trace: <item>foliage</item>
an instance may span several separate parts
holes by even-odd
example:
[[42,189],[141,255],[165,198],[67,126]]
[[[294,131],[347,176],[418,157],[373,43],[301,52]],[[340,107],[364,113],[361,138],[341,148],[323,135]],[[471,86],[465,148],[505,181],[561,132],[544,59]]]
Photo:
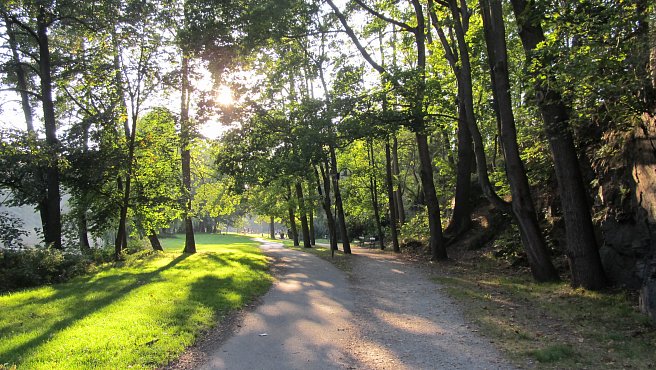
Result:
[[109,254],[102,250],[95,250],[92,255],[84,255],[78,252],[63,251],[45,247],[36,247],[32,248],[12,249],[0,249],[0,291],[7,291],[36,286],[64,282],[74,277],[91,271],[94,265],[105,262],[109,260]]
[[22,229],[23,225],[22,221],[6,212],[0,210],[0,242],[5,249],[14,249],[22,246],[22,236],[28,235],[26,231]]
[[199,243],[199,253],[193,255],[174,253],[155,253],[150,251],[139,259],[130,259],[118,265],[105,267],[93,276],[76,278],[68,283],[27,290],[0,297],[3,314],[0,320],[0,356],[6,364],[31,369],[127,368],[150,368],[162,366],[178,356],[205,330],[214,325],[232,311],[242,307],[267,290],[272,281],[266,271],[267,260],[256,247],[256,243],[244,237],[224,237],[214,235],[211,241],[214,245],[205,247]]
[[401,226],[399,233],[399,238],[406,243],[412,241],[418,241],[425,244],[429,235],[428,230],[428,219],[425,212],[417,212],[413,217],[409,219],[406,223]]

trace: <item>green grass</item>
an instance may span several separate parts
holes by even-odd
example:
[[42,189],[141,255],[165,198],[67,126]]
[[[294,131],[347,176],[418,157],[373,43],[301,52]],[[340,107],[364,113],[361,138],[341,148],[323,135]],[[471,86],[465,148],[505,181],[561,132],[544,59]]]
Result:
[[[105,266],[92,276],[80,277],[66,283],[0,295],[0,364],[17,365],[19,369],[70,369],[93,368],[105,369],[152,368],[165,364],[182,353],[202,331],[212,326],[229,312],[242,306],[267,290],[272,281],[267,272],[267,260],[247,237],[198,235],[197,241],[199,253],[192,255],[168,252],[164,253],[145,252],[143,258],[131,258],[117,266]],[[177,239],[163,239],[167,250],[181,251],[177,243]]]
[[656,328],[647,317],[638,312],[636,296],[619,291],[597,292],[571,288],[567,283],[549,284],[535,284],[528,275],[513,273],[506,268],[494,268],[492,261],[477,259],[472,261],[461,261],[457,263],[439,265],[443,276],[437,278],[451,296],[461,302],[468,318],[477,323],[483,333],[519,365],[546,369],[565,368],[613,369],[618,368],[653,368],[656,364]]

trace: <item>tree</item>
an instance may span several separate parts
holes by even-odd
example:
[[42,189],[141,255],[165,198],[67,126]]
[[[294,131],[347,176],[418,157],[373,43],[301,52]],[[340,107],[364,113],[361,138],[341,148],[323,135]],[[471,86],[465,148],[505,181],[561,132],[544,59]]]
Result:
[[[563,101],[559,92],[550,87],[553,77],[549,74],[540,75],[539,71],[533,70],[534,89],[537,95],[537,103],[544,122],[544,126],[554,162],[565,222],[568,256],[572,273],[572,285],[593,289],[600,289],[607,284],[598,251],[582,174],[580,169],[569,122],[568,108]],[[532,1],[518,0],[511,0],[519,29],[519,34],[529,64],[536,63],[547,65],[555,61],[547,53],[536,55],[540,43],[546,40],[540,21],[543,17],[536,8]]]

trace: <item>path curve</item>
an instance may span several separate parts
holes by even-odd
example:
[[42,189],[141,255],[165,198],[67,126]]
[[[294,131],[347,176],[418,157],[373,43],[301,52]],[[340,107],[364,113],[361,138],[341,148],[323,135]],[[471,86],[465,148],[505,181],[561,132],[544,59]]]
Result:
[[211,351],[202,369],[466,369],[513,369],[512,365],[503,359],[490,343],[476,334],[464,319],[455,303],[431,280],[426,270],[387,254],[356,247],[352,260],[353,270],[349,276],[328,262],[310,254],[283,248],[280,243],[260,240],[264,252],[275,258],[277,266],[282,268],[276,282],[255,310],[247,313],[236,333],[219,347]]

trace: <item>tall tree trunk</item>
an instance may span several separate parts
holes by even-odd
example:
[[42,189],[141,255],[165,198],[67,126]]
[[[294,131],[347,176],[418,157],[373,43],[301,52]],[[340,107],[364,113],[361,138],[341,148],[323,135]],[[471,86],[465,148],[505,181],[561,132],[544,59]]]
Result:
[[296,218],[292,201],[291,189],[288,184],[287,189],[287,198],[289,202],[288,207],[289,224],[290,228],[291,237],[293,240],[293,246],[299,246],[299,241],[297,227],[296,222]]
[[270,216],[269,229],[269,235],[271,239],[275,239],[275,221],[274,216]]
[[426,202],[428,214],[430,237],[431,260],[444,260],[448,258],[446,249],[442,233],[440,209],[433,181],[433,172],[432,163],[428,147],[427,136],[416,132],[416,139],[418,148],[420,163],[420,176],[423,192]]
[[466,117],[464,103],[464,98],[461,93],[461,88],[458,91],[458,125],[457,139],[458,137],[457,150],[458,160],[456,168],[456,182],[454,206],[453,213],[450,221],[445,233],[455,237],[468,230],[471,226],[472,201],[471,180],[473,160],[472,138],[466,122]]
[[[587,199],[587,194],[574,143],[569,121],[569,109],[563,101],[560,93],[551,88],[555,76],[547,75],[545,79],[535,77],[534,88],[538,97],[537,102],[544,122],[544,126],[554,162],[566,231],[567,251],[572,277],[572,285],[592,289],[599,289],[605,287],[607,283],[601,263]],[[518,0],[511,0],[521,39],[529,65],[537,57],[535,52],[539,44],[545,40],[541,22],[544,17],[535,7],[534,1]],[[542,60],[542,65],[550,65],[554,60]]]
[[12,62],[16,76],[16,81],[20,96],[21,96],[21,105],[26,123],[28,133],[34,133],[33,118],[33,111],[29,100],[27,78],[23,64],[21,62],[18,51],[18,47],[13,26],[13,24],[5,14],[4,18],[7,35],[12,57]]
[[411,0],[415,13],[417,21],[417,26],[414,31],[414,35],[417,52],[417,69],[420,74],[420,79],[415,92],[415,99],[413,103],[413,128],[415,132],[417,143],[421,169],[420,174],[424,197],[427,207],[430,235],[431,260],[443,260],[447,259],[447,253],[442,233],[441,219],[439,201],[436,194],[433,176],[433,171],[432,158],[429,150],[427,136],[424,132],[426,128],[425,123],[424,101],[426,93],[425,88],[426,53],[425,40],[425,22],[422,5],[419,0]]
[[[335,221],[332,212],[330,193],[330,181],[327,169],[326,171],[320,164],[321,172],[321,178],[316,167],[315,168],[315,175],[317,179],[317,189],[318,193],[322,199],[322,206],[326,216],[329,233],[330,248],[333,252],[338,249],[337,237]],[[320,179],[323,183],[323,192]]]
[[151,246],[154,251],[163,251],[163,247],[162,247],[158,237],[156,233],[154,232],[153,232],[148,235],[148,236]]
[[[32,135],[36,135],[33,123],[33,110],[29,98],[27,76],[23,65],[20,59],[18,45],[15,37],[15,33],[13,28],[13,24],[6,15],[4,17],[6,30],[16,77],[17,85],[21,98],[21,106],[25,120],[27,132]],[[36,207],[40,215],[42,229],[44,237],[47,233],[48,213],[48,206],[47,191],[43,191],[43,196],[39,201]],[[47,189],[47,184],[45,178],[43,168],[38,168],[35,172],[34,177]]]
[[339,184],[339,172],[337,166],[336,155],[334,146],[329,146],[331,166],[331,177],[333,185],[333,191],[335,199],[335,203],[337,210],[337,215],[343,250],[345,254],[351,254],[350,242],[348,236],[344,214],[343,206]]
[[190,150],[191,140],[191,124],[189,120],[189,97],[190,93],[189,70],[189,58],[183,51],[182,62],[181,103],[181,113],[180,117],[181,127],[181,156],[182,168],[183,192],[185,200],[183,215],[185,222],[185,242],[184,253],[196,253],[195,239],[191,214],[192,197],[191,184],[191,154]]
[[308,208],[308,220],[309,224],[310,242],[312,246],[316,246],[316,237],[314,221],[314,207],[313,205],[309,207]]
[[85,210],[81,210],[77,216],[78,220],[78,237],[81,250],[84,253],[89,253],[91,249],[90,244],[88,237],[88,231],[87,220]]
[[389,139],[387,137],[385,144],[386,166],[386,185],[387,189],[390,224],[390,229],[393,247],[393,252],[400,253],[400,247],[398,239],[397,224],[397,213],[395,205],[393,182],[391,153]]
[[309,228],[306,209],[305,208],[305,203],[304,199],[302,186],[300,182],[296,182],[295,187],[296,194],[298,202],[298,206],[300,214],[303,243],[304,248],[311,248],[311,244],[309,232]]
[[397,184],[396,185],[394,200],[395,198],[395,208],[397,212],[398,216],[398,221],[400,225],[405,224],[405,209],[403,201],[403,195],[401,187],[400,174],[400,170],[398,156],[398,140],[395,134],[393,138],[392,155],[392,165],[393,176],[396,180]]
[[120,49],[115,31],[112,35],[112,39],[114,50],[114,59],[115,83],[117,91],[120,97],[119,103],[121,108],[121,113],[126,113],[123,123],[124,133],[128,148],[127,171],[123,180],[120,175],[117,180],[118,189],[123,192],[119,209],[119,215],[118,226],[116,235],[114,256],[117,260],[122,258],[122,254],[127,245],[127,230],[126,226],[131,184],[131,173],[133,165],[135,132],[136,130],[136,121],[132,123],[132,129],[131,131],[127,117],[127,105],[123,88],[123,80],[119,55]]
[[56,133],[57,129],[52,94],[51,60],[50,56],[48,32],[48,23],[45,6],[43,4],[39,6],[37,21],[37,32],[39,47],[39,70],[41,86],[41,94],[46,140],[49,152],[49,161],[46,171],[47,199],[47,225],[45,237],[46,244],[58,249],[62,249],[60,200],[59,177],[60,176],[58,164],[59,154],[59,144]]
[[475,116],[473,97],[473,84],[469,54],[469,50],[465,36],[468,28],[469,18],[468,9],[460,7],[456,0],[448,0],[449,6],[454,23],[454,28],[460,60],[460,73],[456,77],[458,81],[459,96],[463,97],[467,124],[472,140],[478,178],[483,192],[487,199],[498,208],[507,212],[511,211],[509,204],[501,199],[496,193],[489,179],[484,143]]
[[377,189],[378,188],[377,183],[376,174],[377,170],[374,156],[373,141],[374,140],[370,140],[368,145],[370,172],[369,178],[370,182],[370,193],[378,237],[380,249],[384,250],[385,246],[384,241],[384,236],[381,223]]
[[555,281],[559,280],[558,274],[552,263],[540,229],[524,166],[521,160],[517,139],[515,123],[511,100],[504,24],[501,4],[500,0],[480,0],[480,5],[483,17],[484,30],[490,64],[493,95],[497,107],[501,131],[500,136],[512,198],[512,210],[519,225],[533,275],[537,281]]

